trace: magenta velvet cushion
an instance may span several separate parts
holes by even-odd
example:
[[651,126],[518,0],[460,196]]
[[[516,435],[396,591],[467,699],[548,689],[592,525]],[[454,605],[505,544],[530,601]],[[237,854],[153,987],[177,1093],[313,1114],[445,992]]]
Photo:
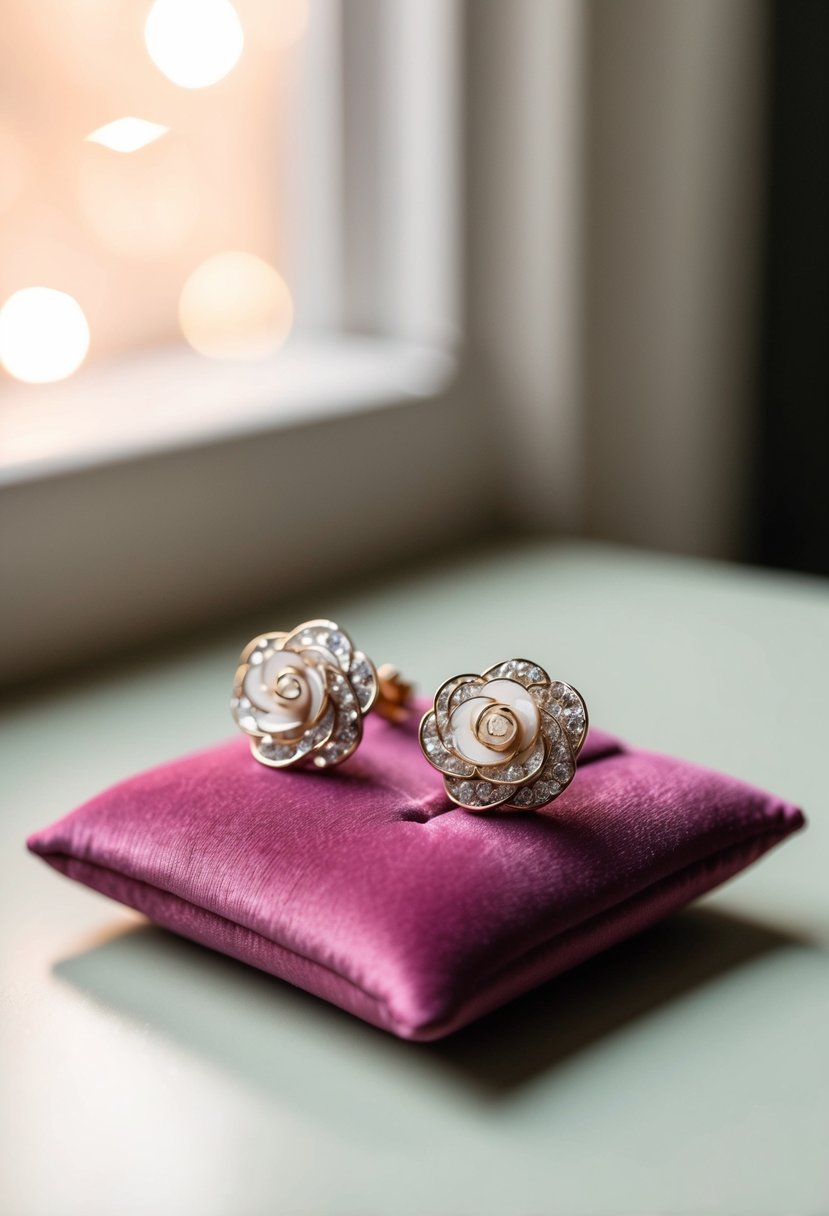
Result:
[[438,1038],[653,922],[738,872],[803,824],[797,808],[731,778],[674,759],[629,748],[602,731],[590,729],[574,783],[543,812],[476,814],[453,806],[444,796],[440,777],[419,754],[416,720],[401,729],[371,716],[358,753],[340,768],[329,772],[273,771],[254,762],[242,737],[126,780],[29,839],[29,847],[59,871],[144,913],[158,924],[276,975],[404,1038]]

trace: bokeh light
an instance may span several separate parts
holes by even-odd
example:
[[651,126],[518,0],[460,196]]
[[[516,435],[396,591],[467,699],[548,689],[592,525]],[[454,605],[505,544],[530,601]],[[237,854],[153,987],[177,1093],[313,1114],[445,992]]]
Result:
[[190,89],[204,88],[214,84],[227,75],[238,62],[244,46],[244,35],[238,14],[229,0],[155,0],[146,21],[144,33],[145,43],[150,56],[161,72],[177,85]]
[[111,122],[95,130],[85,137],[88,142],[96,143],[120,153],[128,153],[141,149],[169,132],[169,127],[136,117],[127,116]]
[[290,291],[278,272],[263,259],[246,252],[229,251],[209,257],[188,278],[181,293],[179,304],[179,319],[183,334],[192,347],[203,354],[215,358],[256,358],[272,353],[283,343],[290,331],[293,317],[293,306]]
[[84,312],[74,297],[64,292],[44,287],[30,287],[16,292],[8,298],[0,311],[0,361],[12,376],[27,383],[42,383],[60,380],[72,374],[84,360],[89,347],[90,331]]

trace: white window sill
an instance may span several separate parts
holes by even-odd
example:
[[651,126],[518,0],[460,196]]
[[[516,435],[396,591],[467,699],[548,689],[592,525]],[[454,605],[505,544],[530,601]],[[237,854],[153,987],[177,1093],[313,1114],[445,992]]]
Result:
[[444,351],[381,338],[341,335],[312,339],[297,339],[269,359],[252,362],[210,361],[180,346],[127,357],[83,370],[66,383],[38,386],[10,385],[0,393],[0,486],[31,481],[164,452],[193,448],[242,436],[276,431],[438,395],[454,377],[454,359]]
[[464,536],[480,521],[476,472],[480,467],[478,413],[450,354],[386,340],[350,337],[292,344],[270,361],[245,364],[211,362],[179,349],[90,369],[63,384],[39,388],[13,387],[0,400],[0,564],[7,589],[0,652],[0,682],[20,680],[160,636],[189,630],[260,604],[273,604],[312,589],[320,589],[441,543]]

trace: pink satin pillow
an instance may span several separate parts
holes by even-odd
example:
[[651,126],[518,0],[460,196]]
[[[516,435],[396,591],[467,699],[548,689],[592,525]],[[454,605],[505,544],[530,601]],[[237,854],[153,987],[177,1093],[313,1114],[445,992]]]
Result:
[[59,871],[144,913],[160,925],[278,976],[406,1039],[437,1039],[648,925],[737,873],[804,823],[799,809],[738,781],[674,759],[629,748],[600,730],[590,729],[573,785],[543,812],[472,814],[447,802],[439,776],[419,754],[416,720],[401,729],[370,716],[359,752],[337,771],[280,773],[255,763],[243,737],[128,779],[29,839],[28,846]]

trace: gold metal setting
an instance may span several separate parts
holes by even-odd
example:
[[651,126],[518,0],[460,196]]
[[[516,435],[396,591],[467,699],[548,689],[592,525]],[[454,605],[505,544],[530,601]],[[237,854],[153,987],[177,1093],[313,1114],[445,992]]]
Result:
[[572,685],[552,680],[542,667],[526,659],[511,659],[477,674],[453,676],[436,691],[433,707],[420,723],[420,744],[427,761],[443,775],[446,794],[455,804],[470,810],[536,810],[549,804],[566,789],[575,775],[577,758],[588,732],[588,713],[583,697]]
[[407,718],[412,688],[395,668],[384,666],[378,671],[367,655],[356,649],[347,633],[331,620],[306,621],[289,632],[275,632],[258,635],[243,649],[234,679],[231,712],[240,729],[250,737],[251,752],[257,761],[272,768],[288,768],[303,765],[324,769],[343,762],[355,751],[362,737],[363,718],[373,708],[395,722]]

